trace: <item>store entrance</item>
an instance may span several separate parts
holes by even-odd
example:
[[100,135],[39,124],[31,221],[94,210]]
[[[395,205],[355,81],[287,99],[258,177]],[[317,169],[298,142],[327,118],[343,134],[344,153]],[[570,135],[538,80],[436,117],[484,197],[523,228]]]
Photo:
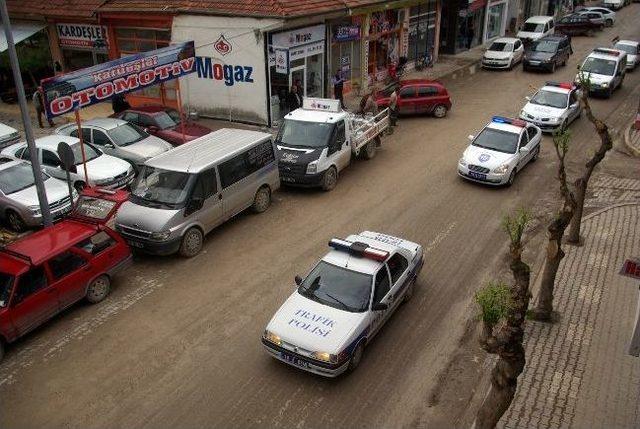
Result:
[[305,97],[307,96],[306,73],[306,65],[295,67],[290,70],[289,79],[289,85],[290,89],[294,84],[298,87],[298,91],[302,91],[302,96]]

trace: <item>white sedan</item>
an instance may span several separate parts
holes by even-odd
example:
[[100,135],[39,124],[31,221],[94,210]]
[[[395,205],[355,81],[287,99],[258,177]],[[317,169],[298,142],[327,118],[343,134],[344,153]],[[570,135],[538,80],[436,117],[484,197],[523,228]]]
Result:
[[423,264],[423,248],[419,244],[399,238],[375,232],[366,231],[356,235],[351,235],[345,239],[333,239],[328,243],[332,249],[321,259],[304,279],[296,276],[297,288],[275,314],[266,327],[262,339],[265,350],[273,357],[288,364],[322,376],[335,377],[346,371],[355,369],[361,361],[365,347],[403,301],[407,301],[412,296],[414,284]]
[[528,102],[520,112],[520,118],[537,126],[544,132],[552,132],[564,129],[581,115],[582,109],[579,101],[580,95],[580,90],[572,83],[566,83],[548,82],[531,97],[527,97]]
[[469,135],[471,143],[464,152],[458,163],[458,174],[465,179],[495,186],[513,184],[516,174],[526,166],[528,162],[536,160],[540,152],[541,137],[542,133],[539,127],[521,120],[495,116],[477,136]]
[[524,47],[522,41],[516,38],[510,38],[506,37],[494,40],[490,46],[485,52],[482,59],[482,65],[484,68],[501,69],[511,69],[515,65],[522,61],[524,54]]

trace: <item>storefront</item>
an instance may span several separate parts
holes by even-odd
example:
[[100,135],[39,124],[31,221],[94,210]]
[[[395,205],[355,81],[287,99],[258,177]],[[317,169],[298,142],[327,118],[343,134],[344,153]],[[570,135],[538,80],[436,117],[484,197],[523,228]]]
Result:
[[494,0],[489,2],[487,7],[485,31],[484,32],[485,36],[484,41],[486,42],[495,38],[504,36],[506,31],[508,12],[508,0]]
[[304,97],[321,97],[325,95],[324,87],[325,79],[324,75],[325,39],[326,28],[324,24],[268,34],[269,87],[271,118],[271,122],[278,122],[290,109],[288,102],[288,96],[294,84]]
[[[362,48],[362,32],[364,16],[356,16],[334,21],[330,24],[329,36],[330,38],[328,45],[329,52],[327,57],[329,62],[328,69],[329,72],[326,81],[327,88],[331,88],[331,80],[337,71],[345,81],[344,86],[344,95],[352,91],[359,93],[362,83],[362,69],[361,64]],[[334,95],[328,91],[330,95]]]
[[410,61],[418,60],[428,53],[433,56],[435,54],[437,42],[438,8],[438,0],[430,0],[424,3],[409,8],[409,19],[407,41],[407,59]]
[[382,81],[387,77],[390,64],[397,63],[401,55],[401,45],[403,25],[405,9],[388,10],[372,12],[369,18],[368,34],[365,39],[363,48],[366,58],[367,86],[369,86]]
[[442,51],[449,54],[453,54],[467,50],[484,43],[484,32],[486,20],[487,0],[453,0],[443,2],[442,7],[442,15],[440,39],[440,47]]
[[59,48],[62,55],[61,62],[64,71],[72,71],[88,67],[108,61],[108,55],[109,41],[107,27],[102,25],[98,25],[83,23],[57,22],[55,25]]

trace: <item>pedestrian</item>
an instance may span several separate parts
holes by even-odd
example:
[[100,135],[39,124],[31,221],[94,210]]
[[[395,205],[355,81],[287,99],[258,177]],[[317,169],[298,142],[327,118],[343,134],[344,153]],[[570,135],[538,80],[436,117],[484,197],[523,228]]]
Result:
[[50,127],[53,128],[55,125],[53,121],[48,117],[46,116],[44,106],[44,99],[42,89],[43,88],[39,87],[33,94],[32,99],[36,112],[38,120],[39,126],[40,128],[44,128],[42,119],[42,115],[44,114]]
[[336,72],[332,79],[332,82],[334,90],[334,97],[340,101],[340,106],[344,111],[345,107],[343,96],[344,79],[341,75],[340,70],[336,70]]
[[378,112],[378,108],[374,96],[374,92],[373,90],[366,95],[365,95],[361,101],[360,106],[361,109],[360,112],[363,115],[370,113],[375,116]]
[[398,111],[397,101],[398,101],[397,95],[398,85],[394,85],[392,93],[390,94],[389,101],[390,117],[390,121],[389,134],[393,133],[393,128],[397,125]]
[[117,114],[129,109],[130,109],[130,105],[125,98],[123,94],[116,94],[112,99],[112,107],[114,114]]
[[290,112],[302,107],[302,97],[298,87],[295,83],[291,88],[291,90],[287,97],[287,103],[289,111]]

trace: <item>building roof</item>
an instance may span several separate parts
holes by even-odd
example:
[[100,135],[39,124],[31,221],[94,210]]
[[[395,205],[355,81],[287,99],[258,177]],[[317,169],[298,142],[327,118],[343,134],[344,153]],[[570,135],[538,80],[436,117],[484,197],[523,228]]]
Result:
[[18,15],[28,17],[63,18],[81,18],[88,19],[93,17],[97,9],[108,0],[10,0],[6,0],[8,10],[11,16]]

